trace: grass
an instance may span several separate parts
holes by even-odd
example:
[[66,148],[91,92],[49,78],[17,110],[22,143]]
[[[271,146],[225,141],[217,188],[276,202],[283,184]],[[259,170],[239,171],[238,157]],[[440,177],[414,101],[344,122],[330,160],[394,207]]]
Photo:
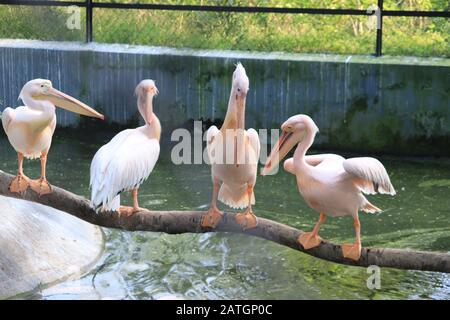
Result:
[[[117,43],[210,49],[220,49],[314,53],[360,54],[372,54],[375,50],[376,30],[369,27],[366,17],[313,15],[194,12],[103,9],[99,8],[94,10],[94,42]],[[385,17],[384,22],[383,50],[385,54],[442,57],[450,57],[450,22],[444,18],[425,18]],[[0,6],[0,37],[51,40],[84,41],[84,12],[81,13],[82,30],[70,30],[65,26],[68,15],[65,8],[51,8],[15,6]],[[363,9],[369,7],[372,1],[360,0],[316,1],[270,0],[257,1],[247,0],[174,0],[170,1],[143,0],[139,2],[199,4],[287,6],[354,8]],[[387,0],[385,6],[390,9],[448,10],[448,3],[444,1],[421,0],[393,1]]]

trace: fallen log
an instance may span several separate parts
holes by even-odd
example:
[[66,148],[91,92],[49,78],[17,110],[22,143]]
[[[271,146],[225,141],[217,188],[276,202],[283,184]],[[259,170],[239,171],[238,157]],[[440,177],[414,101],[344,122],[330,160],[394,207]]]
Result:
[[413,250],[382,248],[375,248],[363,247],[361,257],[357,262],[344,258],[342,254],[341,246],[323,240],[321,246],[305,251],[297,241],[298,236],[304,232],[294,228],[268,219],[258,218],[258,225],[255,229],[243,230],[234,220],[235,213],[226,213],[215,230],[202,228],[200,224],[204,211],[140,211],[128,217],[121,216],[113,212],[106,212],[98,214],[91,208],[89,200],[53,185],[53,193],[39,197],[35,192],[29,189],[23,194],[11,193],[7,187],[14,176],[0,171],[0,195],[36,202],[68,213],[92,224],[107,228],[113,228],[131,231],[143,231],[162,232],[170,234],[215,232],[227,232],[240,233],[263,238],[305,253],[318,258],[341,264],[365,267],[372,265],[401,269],[430,271],[450,273],[450,254],[446,253],[417,251]]

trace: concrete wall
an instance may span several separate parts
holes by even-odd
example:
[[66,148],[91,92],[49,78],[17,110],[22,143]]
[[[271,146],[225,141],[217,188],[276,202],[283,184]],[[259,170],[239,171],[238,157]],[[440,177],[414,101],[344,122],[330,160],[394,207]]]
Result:
[[[363,152],[388,153],[415,155],[450,155],[450,59],[433,59],[321,55],[204,51],[119,45],[109,45],[10,40],[0,40],[0,110],[7,106],[16,106],[21,87],[28,80],[39,77],[51,79],[55,87],[78,98],[104,113],[109,121],[134,126],[139,118],[135,107],[134,87],[143,78],[155,79],[160,93],[155,102],[155,109],[165,128],[181,125],[189,119],[221,119],[225,114],[234,63],[242,61],[250,78],[250,89],[247,105],[247,126],[258,128],[276,128],[289,116],[299,113],[309,114],[316,122],[321,130],[316,145],[326,148]],[[93,121],[64,112],[58,112],[59,126],[76,126]]]

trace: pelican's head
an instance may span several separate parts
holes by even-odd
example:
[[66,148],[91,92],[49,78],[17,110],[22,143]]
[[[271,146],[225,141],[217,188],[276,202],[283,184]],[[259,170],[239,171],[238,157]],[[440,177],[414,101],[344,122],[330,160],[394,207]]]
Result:
[[282,134],[269,156],[265,166],[260,175],[266,175],[274,169],[279,163],[289,152],[295,146],[303,139],[306,133],[310,133],[314,136],[319,130],[313,120],[308,115],[300,114],[291,117],[281,125]]
[[21,90],[19,97],[27,106],[32,107],[36,104],[35,101],[46,101],[54,105],[75,113],[97,118],[104,119],[104,116],[85,104],[78,100],[54,88],[53,88],[51,80],[41,79],[35,79],[26,83]]
[[51,88],[52,88],[52,83],[50,80],[44,79],[35,79],[27,82],[23,87],[19,95],[19,98],[26,102],[25,100],[30,99],[34,99],[40,95],[43,94],[46,89]]
[[238,63],[235,70],[233,74],[232,83],[232,92],[231,97],[237,101],[238,107],[245,108],[245,103],[246,98],[249,88],[249,79],[247,76],[245,69],[241,63]]
[[152,103],[153,97],[159,93],[159,92],[155,84],[154,80],[149,79],[145,79],[140,82],[137,86],[135,90],[135,94],[137,95],[137,99],[138,109],[140,113],[146,122],[146,123],[151,124],[153,117],[153,108]]

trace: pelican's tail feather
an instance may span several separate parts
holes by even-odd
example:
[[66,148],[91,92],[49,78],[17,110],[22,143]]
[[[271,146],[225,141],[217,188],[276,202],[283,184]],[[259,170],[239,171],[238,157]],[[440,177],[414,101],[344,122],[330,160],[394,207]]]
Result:
[[[248,207],[248,200],[247,187],[246,185],[238,186],[234,186],[232,187],[224,183],[223,183],[220,188],[218,196],[218,199],[225,204],[234,209],[239,209]],[[255,204],[255,197],[252,191],[251,200],[251,205]]]
[[368,201],[367,200],[361,209],[361,210],[367,213],[376,213],[381,212],[383,211],[379,208],[375,206]]
[[118,211],[118,210],[120,206],[120,195],[118,195],[111,200],[112,201],[107,201],[104,196],[101,192],[97,193],[92,192],[92,196],[91,205],[92,207],[97,213],[105,211]]

